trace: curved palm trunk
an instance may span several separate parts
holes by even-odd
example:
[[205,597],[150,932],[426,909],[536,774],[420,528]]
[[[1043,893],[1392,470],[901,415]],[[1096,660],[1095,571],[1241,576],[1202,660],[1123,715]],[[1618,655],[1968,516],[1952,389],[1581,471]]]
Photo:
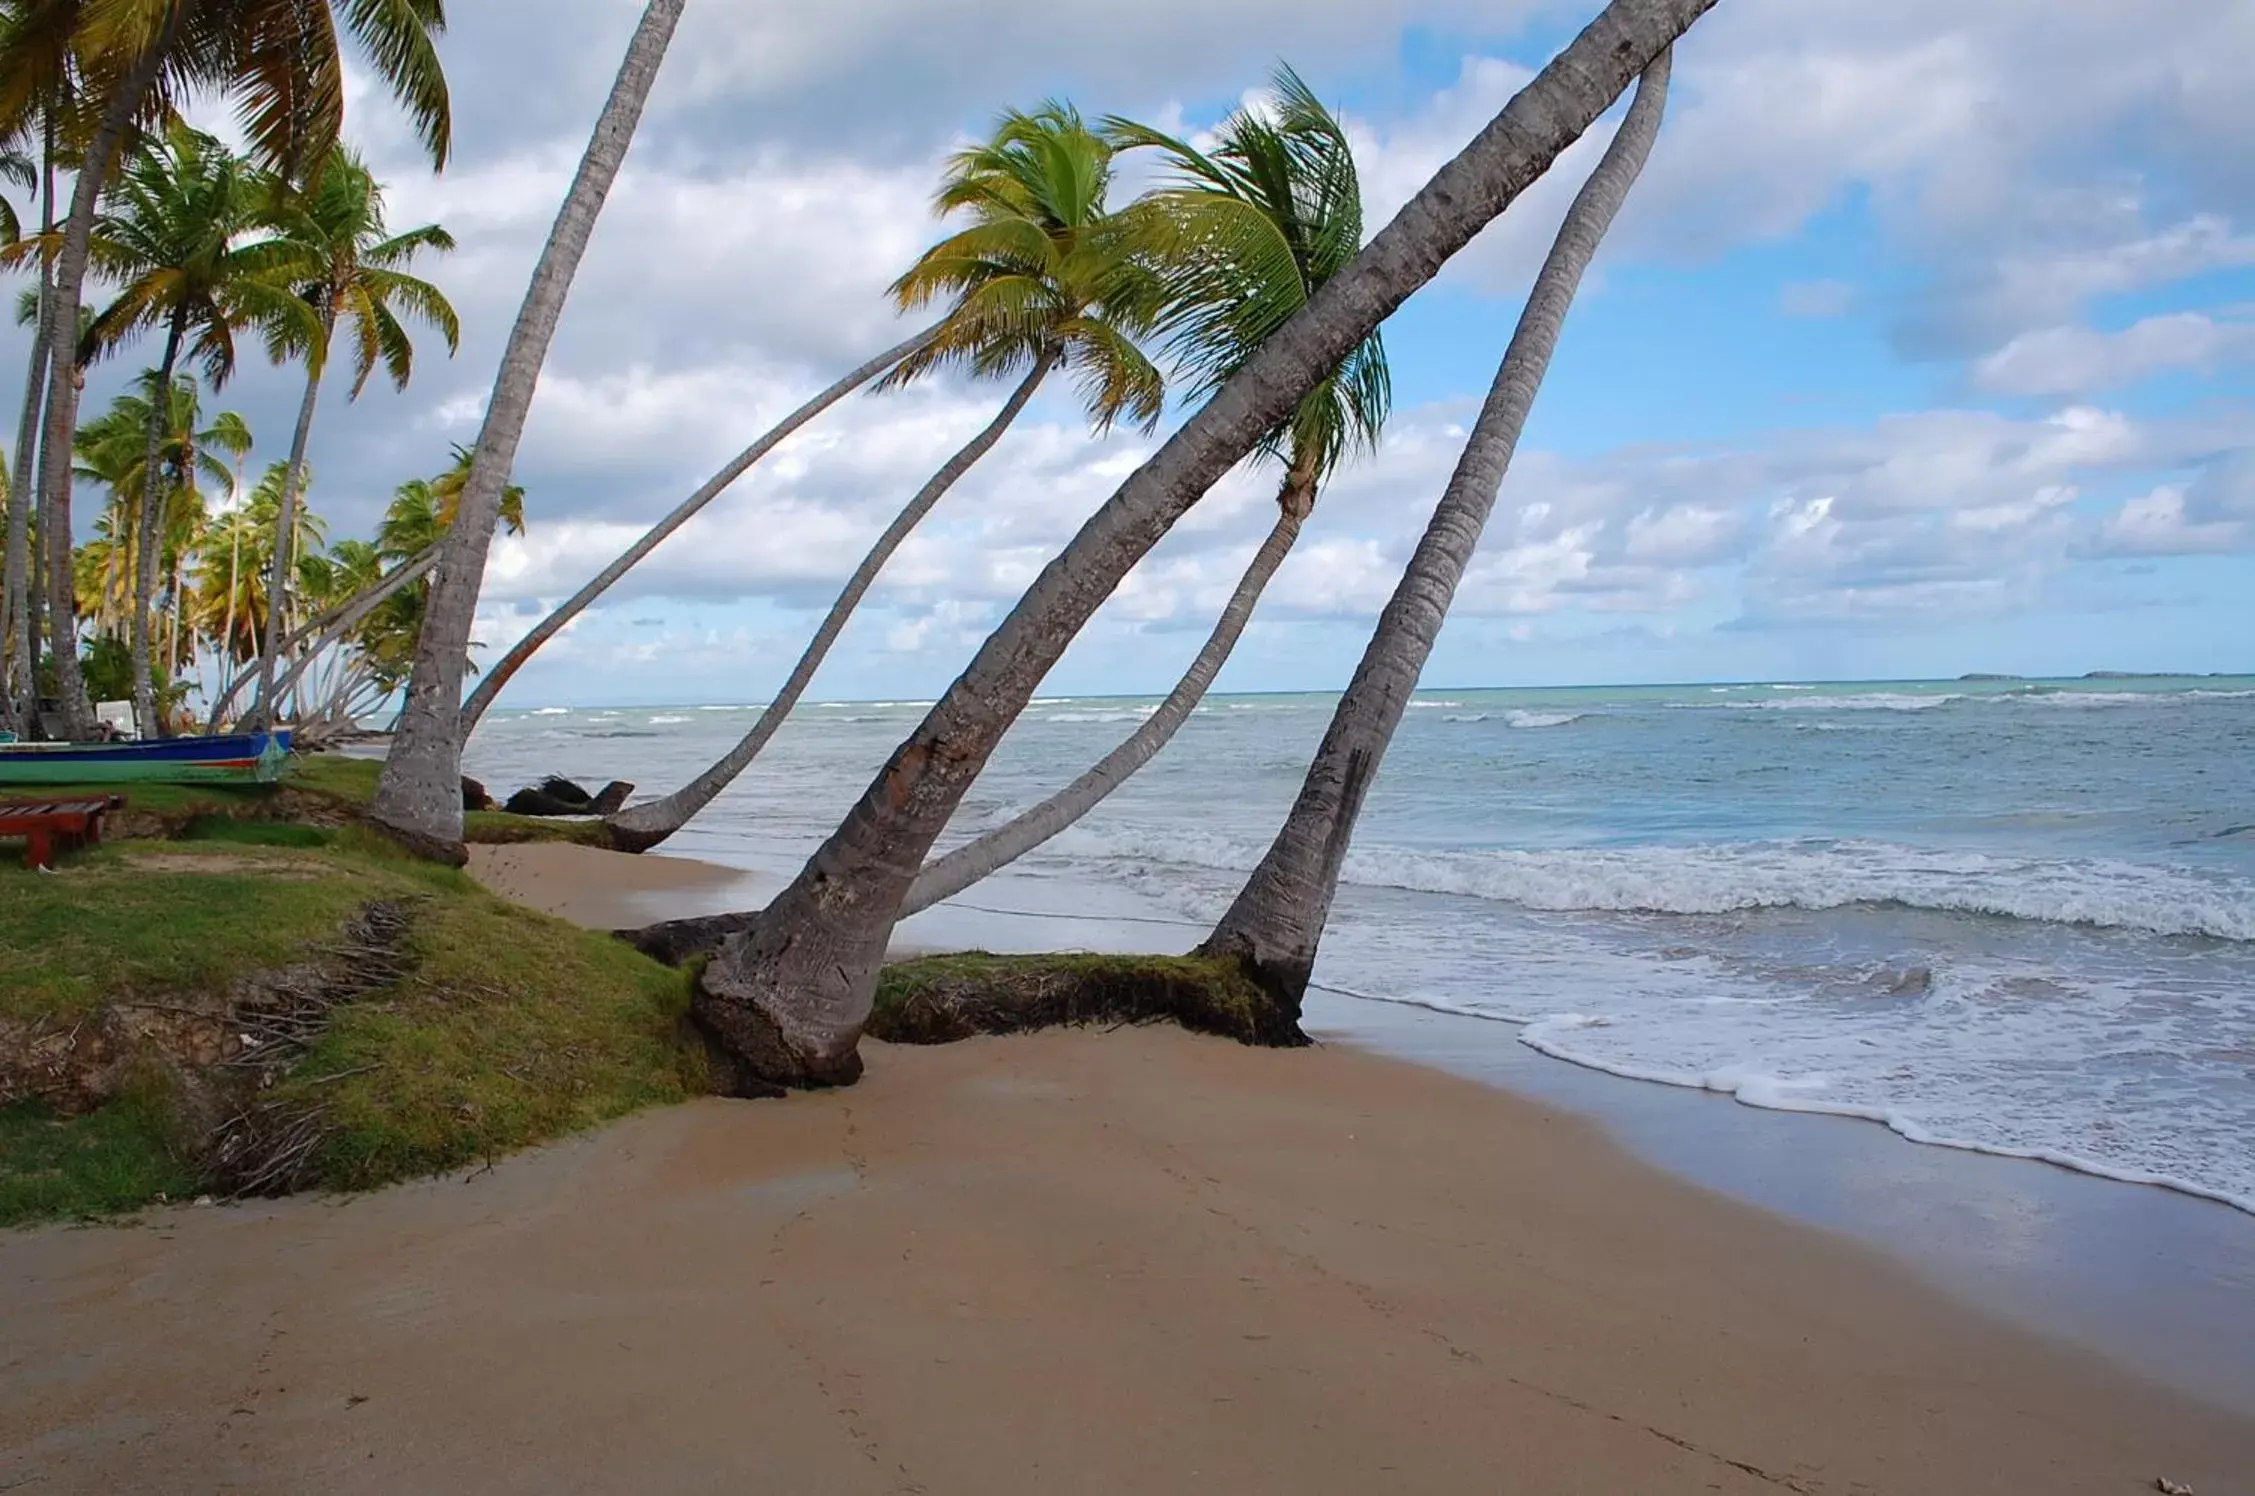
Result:
[[1060,792],[990,832],[924,866],[901,904],[901,919],[966,890],[1061,833],[1093,809],[1159,753],[1189,719],[1242,635],[1260,596],[1298,538],[1307,508],[1287,502],[1235,589],[1210,636],[1189,669],[1159,708],[1117,747]]
[[1299,797],[1277,838],[1200,952],[1239,960],[1262,985],[1296,1013],[1306,989],[1356,820],[1483,531],[1583,274],[1649,154],[1664,111],[1671,59],[1665,52],[1646,70],[1625,123],[1572,206],[1531,292],[1502,365],[1437,509],[1386,609],[1313,761]]
[[[0,617],[0,633],[15,640],[5,677],[0,679],[0,723],[21,730],[31,725],[36,709],[36,667],[39,645],[38,571],[31,553],[32,512],[37,508],[34,459],[38,443],[39,419],[49,368],[54,269],[42,256],[37,320],[10,470],[7,500],[4,580],[0,585],[6,599],[5,617]],[[42,162],[42,234],[53,234],[55,210],[54,176],[55,126],[50,108],[45,119]]]
[[[310,637],[321,636],[311,651],[316,654],[358,625],[379,606],[403,588],[429,573],[440,557],[442,547],[436,543],[413,556],[357,594],[330,608],[280,641],[279,653],[286,655],[298,650]],[[207,721],[206,732],[216,732],[225,712],[243,688],[259,675],[258,669],[247,669],[236,674],[216,700]],[[277,696],[296,681],[295,670],[273,683],[271,688]],[[234,615],[231,596],[228,619],[230,631]]]
[[606,104],[533,276],[501,364],[420,636],[406,700],[371,809],[372,817],[409,847],[456,864],[464,860],[460,783],[462,681],[475,611],[500,505],[541,369],[576,269],[622,162],[684,7],[684,0],[649,0]]
[[789,676],[747,734],[705,772],[667,797],[619,812],[607,820],[613,844],[621,850],[639,852],[654,847],[678,831],[732,782],[766,745],[794,707],[855,609],[892,554],[944,495],[1004,435],[1054,365],[1053,356],[1044,356],[1020,383],[992,421],[944,464],[892,521],[857,567]]
[[84,374],[77,361],[79,317],[97,206],[127,129],[185,24],[190,7],[174,5],[161,35],[113,90],[79,165],[60,252],[57,257],[48,338],[50,370],[70,370],[70,378],[50,378],[40,448],[39,500],[48,523],[50,621],[61,711],[67,728],[74,737],[90,736],[95,726],[76,655],[76,610],[70,576],[69,490],[78,402]]
[[922,346],[937,332],[930,328],[868,361],[798,408],[725,466],[541,622],[494,664],[463,705],[460,733],[465,741],[513,675],[544,645],[679,528],[788,437],[824,411]]
[[274,678],[286,620],[283,600],[287,598],[295,554],[296,517],[306,459],[328,347],[335,325],[335,301],[332,293],[322,315],[322,347],[309,357],[308,374],[278,501],[274,547],[268,580],[268,610],[258,669],[259,686],[245,721],[258,728],[269,724],[275,697]]
[[158,369],[145,443],[142,491],[135,539],[130,640],[133,703],[137,729],[145,737],[167,736],[159,717],[153,683],[153,611],[156,594],[156,574],[161,561],[165,514],[160,456],[171,404],[172,379],[185,326],[185,311],[176,309],[171,320]]
[[859,1076],[858,1044],[892,925],[915,872],[996,744],[1073,638],[1143,554],[1331,369],[1546,169],[1714,0],[1616,0],[1528,85],[1141,468],[1089,519],[873,781],[846,819],[751,929],[726,941],[699,980],[692,1009],[705,1030],[737,1063],[736,1086],[751,1092],[778,1084],[840,1084]]
[[328,650],[340,642],[390,597],[431,571],[437,562],[441,550],[434,546],[352,599],[295,631],[284,647],[286,651],[294,650],[311,638],[290,668],[273,684],[274,699],[278,701],[297,686],[310,667]]

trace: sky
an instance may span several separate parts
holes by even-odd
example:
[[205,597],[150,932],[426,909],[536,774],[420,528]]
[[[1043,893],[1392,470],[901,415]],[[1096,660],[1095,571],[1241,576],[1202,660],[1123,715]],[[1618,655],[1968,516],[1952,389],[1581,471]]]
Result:
[[[2255,98],[2236,63],[2255,53],[2255,0],[1723,0],[1680,45],[1660,143],[1582,289],[1483,544],[1424,678],[1433,687],[2255,669],[2255,152]],[[1053,96],[1190,133],[1209,129],[1287,60],[1341,113],[1354,137],[1372,233],[1594,13],[1598,0],[1147,0],[1131,8],[1060,0],[840,0],[786,7],[692,0],[632,154],[574,288],[518,460],[530,531],[496,544],[476,633],[489,659],[788,409],[903,334],[884,289],[944,227],[929,209],[941,158],[1009,107]],[[347,129],[387,183],[394,227],[442,222],[461,247],[422,266],[462,312],[460,355],[426,334],[409,389],[327,387],[313,446],[312,502],[336,535],[368,533],[391,490],[471,440],[524,284],[641,6],[628,0],[458,0],[444,50],[455,102],[455,159],[435,177],[387,97],[355,77]],[[759,701],[783,678],[847,572],[895,509],[1001,405],[1005,388],[953,379],[852,399],[758,466],[516,677],[504,706]],[[1381,448],[1336,474],[1216,690],[1320,690],[1342,685],[1443,487],[1561,214],[1618,119],[1617,109],[1385,326],[1396,405]],[[895,558],[814,683],[817,699],[931,699],[1085,518],[1166,434],[1092,437],[1068,387],[1049,388]],[[1248,465],[1220,484],[1132,574],[1044,685],[1045,694],[1157,694],[1185,668],[1271,519],[1277,473]],[[250,363],[212,405],[242,411],[261,438],[255,465],[285,456],[299,376]]]

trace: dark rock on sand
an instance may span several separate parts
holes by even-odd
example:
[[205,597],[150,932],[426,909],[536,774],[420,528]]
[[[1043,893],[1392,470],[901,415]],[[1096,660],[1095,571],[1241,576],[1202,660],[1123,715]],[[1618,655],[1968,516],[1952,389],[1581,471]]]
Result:
[[477,780],[465,776],[461,779],[463,808],[465,812],[490,811],[496,808],[496,804],[485,786]]

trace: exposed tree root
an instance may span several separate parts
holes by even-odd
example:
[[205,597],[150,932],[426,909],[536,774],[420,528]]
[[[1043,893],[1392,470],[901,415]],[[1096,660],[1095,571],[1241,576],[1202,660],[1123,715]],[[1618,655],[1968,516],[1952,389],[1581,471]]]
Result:
[[1296,1010],[1285,1007],[1230,963],[1202,958],[1068,954],[1010,956],[976,953],[923,958],[886,967],[881,976],[868,1034],[894,1043],[944,1044],[979,1034],[1011,1033],[1056,1026],[1166,1022],[1264,1047],[1296,1047],[1311,1042],[1300,1028]]

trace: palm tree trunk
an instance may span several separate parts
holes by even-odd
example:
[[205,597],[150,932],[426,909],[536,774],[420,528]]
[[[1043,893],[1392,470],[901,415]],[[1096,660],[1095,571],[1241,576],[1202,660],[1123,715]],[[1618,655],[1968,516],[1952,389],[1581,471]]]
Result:
[[726,942],[699,980],[692,1010],[714,1041],[736,1060],[740,1088],[849,1082],[859,1074],[858,1046],[892,925],[916,870],[1005,731],[1080,629],[1142,556],[1334,366],[1505,208],[1716,0],[1615,0],[1448,164],[1093,515],[876,777],[858,804],[752,929]]
[[373,819],[409,847],[456,864],[463,860],[460,779],[462,683],[475,611],[500,506],[549,344],[594,225],[626,154],[686,0],[649,0],[602,114],[538,263],[498,373],[417,646],[407,697],[370,812]]
[[[52,265],[42,256],[37,320],[8,482],[4,590],[7,608],[0,618],[0,633],[15,639],[6,677],[0,679],[0,723],[28,733],[36,712],[36,668],[39,644],[38,572],[30,547],[32,513],[37,506],[35,456],[38,443],[39,419],[49,367],[54,275]],[[55,210],[54,169],[56,127],[51,107],[44,111],[42,170],[42,235],[53,234]]]
[[[220,670],[225,671],[233,670],[235,643],[234,629],[238,600],[242,525],[240,516],[230,514],[230,566],[228,576],[228,592],[218,656]],[[213,709],[206,731],[215,730],[222,711],[242,682],[239,673],[233,685]]]
[[861,365],[790,414],[719,471],[533,629],[489,669],[463,706],[460,736],[466,740],[510,679],[536,652],[659,545],[774,448],[818,415],[928,342],[938,328],[928,329]]
[[1274,843],[1200,951],[1236,959],[1295,1016],[1300,1009],[1358,814],[1412,694],[1490,514],[1583,274],[1649,155],[1664,113],[1671,58],[1664,52],[1646,69],[1626,121],[1570,209],[1526,303],[1509,349],[1442,498],[1337,708],[1291,813]]
[[[312,620],[289,636],[282,645],[285,653],[301,650],[291,668],[276,680],[272,687],[276,701],[296,686],[312,663],[368,618],[385,601],[432,570],[440,557],[440,548],[433,545],[352,598]],[[233,698],[232,688],[220,702],[221,709]],[[212,723],[216,725],[218,714],[216,707]]]
[[901,919],[964,891],[1062,832],[1087,814],[1157,755],[1188,721],[1241,636],[1262,593],[1296,541],[1308,509],[1304,504],[1282,503],[1275,525],[1254,555],[1204,646],[1169,696],[1122,743],[1060,792],[997,828],[931,862],[920,871],[902,903]]
[[307,376],[277,509],[275,542],[268,578],[268,611],[258,666],[258,687],[245,721],[255,728],[270,725],[275,677],[286,621],[283,600],[287,598],[294,571],[297,508],[328,347],[335,327],[335,299],[332,291],[322,315],[322,346],[309,354]]
[[892,554],[952,486],[1003,436],[1055,364],[1054,355],[1043,355],[1021,382],[992,421],[944,464],[897,515],[860,562],[787,679],[749,731],[728,753],[689,783],[665,798],[618,812],[607,822],[614,847],[639,853],[657,845],[682,828],[732,782],[766,745],[793,709],[855,609]]
[[[58,693],[65,725],[74,738],[91,735],[94,723],[76,656],[76,608],[71,586],[68,500],[78,400],[84,374],[77,361],[80,310],[96,209],[127,129],[184,26],[190,6],[173,5],[162,34],[113,89],[79,165],[54,276],[54,292],[48,331],[50,370],[70,371],[70,378],[50,378],[41,440],[39,495],[51,529],[49,592]],[[58,553],[60,576],[53,571]]]
[[165,509],[160,457],[172,406],[172,380],[185,327],[185,309],[176,309],[171,319],[157,372],[145,442],[143,479],[133,557],[130,639],[133,703],[138,733],[149,738],[167,735],[158,714],[153,682],[152,613],[156,592],[156,572],[161,562]]

